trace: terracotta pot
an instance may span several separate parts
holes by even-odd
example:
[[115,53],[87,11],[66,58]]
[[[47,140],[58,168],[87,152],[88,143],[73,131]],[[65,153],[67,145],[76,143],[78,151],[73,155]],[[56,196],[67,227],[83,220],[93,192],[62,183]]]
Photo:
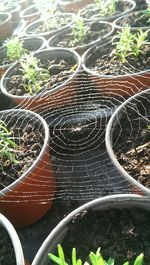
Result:
[[3,22],[0,23],[0,33],[1,39],[4,39],[10,36],[12,32],[12,24],[11,19],[12,17],[10,13],[0,13],[0,17],[2,18]]
[[[109,121],[107,126],[106,133],[106,146],[108,154],[113,164],[121,176],[131,185],[132,191],[139,194],[143,194],[150,195],[150,189],[145,186],[138,181],[129,174],[121,164],[122,163],[118,161],[117,154],[119,155],[122,151],[122,154],[134,149],[141,144],[142,146],[146,140],[146,135],[144,135],[144,128],[146,130],[149,123],[150,107],[149,109],[150,93],[150,89],[141,92],[138,94],[133,96],[127,100],[121,105],[116,110]],[[143,134],[142,135],[141,130],[143,130]],[[124,167],[126,164],[124,161]],[[133,167],[134,170],[134,164]]]
[[[129,195],[122,194],[120,195],[114,195],[108,196],[101,198],[96,199],[85,204],[73,211],[62,220],[51,232],[48,237],[47,237],[38,251],[31,265],[46,265],[50,264],[50,260],[48,256],[49,252],[53,253],[57,253],[57,244],[63,244],[64,240],[67,240],[68,234],[72,226],[76,226],[76,221],[78,224],[80,220],[83,221],[86,217],[87,212],[90,219],[90,214],[92,215],[95,211],[100,213],[104,211],[110,212],[113,209],[131,209],[133,208],[150,211],[150,201],[149,197],[142,198],[141,196],[137,195]],[[99,236],[101,232],[101,228],[100,226],[99,234],[95,235],[93,234],[94,238],[96,237],[100,238]],[[92,237],[92,227],[88,227],[91,231],[91,239]],[[71,236],[77,237],[75,233]],[[79,250],[79,246],[73,246],[75,247]],[[94,250],[89,248],[89,251],[96,251]],[[138,216],[135,216],[136,221]],[[108,237],[108,230],[106,235]],[[109,231],[109,234],[111,234],[111,231]],[[114,243],[112,242],[112,248]],[[75,227],[73,231],[75,232]],[[89,246],[89,240],[88,243]],[[81,236],[82,238],[82,233]],[[68,247],[69,249],[69,244]],[[64,251],[65,253],[65,248]]]
[[126,14],[123,16],[118,18],[113,22],[114,26],[116,29],[116,30],[125,28],[128,23],[128,26],[130,26],[132,31],[136,31],[140,29],[143,31],[149,30],[150,26],[142,26],[144,27],[135,26],[133,27],[131,23],[133,22],[134,16],[134,15],[138,15],[139,13],[139,16],[143,15],[146,10],[142,10],[134,12],[127,14]]
[[35,222],[43,216],[48,210],[51,206],[55,191],[55,178],[53,172],[49,150],[49,132],[48,125],[42,117],[35,113],[29,111],[17,109],[10,109],[12,110],[1,111],[0,114],[1,119],[7,124],[13,120],[17,123],[21,124],[24,128],[28,122],[34,124],[35,128],[39,128],[39,132],[43,133],[44,141],[42,148],[40,153],[33,163],[22,176],[17,179],[11,184],[0,191],[0,211],[13,223],[15,227],[22,227],[27,226]]
[[71,19],[71,21],[67,24],[63,26],[59,26],[59,28],[55,29],[49,31],[36,33],[35,30],[36,29],[40,26],[42,26],[43,22],[43,19],[41,18],[33,22],[28,25],[27,26],[24,31],[24,35],[29,37],[34,36],[41,36],[47,39],[48,39],[52,36],[60,32],[63,32],[69,28],[74,22],[74,15],[70,13],[63,13],[54,15],[55,16],[59,19],[63,18],[65,19],[67,17]]
[[10,76],[14,73],[15,69],[19,66],[19,62],[17,62],[8,69],[2,77],[1,81],[2,91],[5,95],[9,97],[18,105],[22,108],[29,109],[34,111],[37,112],[46,110],[50,108],[55,108],[63,106],[68,104],[75,100],[76,94],[76,87],[75,78],[79,72],[81,65],[81,60],[79,55],[75,52],[68,49],[63,48],[65,49],[53,48],[55,49],[47,49],[37,53],[35,53],[35,55],[38,59],[45,61],[45,58],[50,60],[60,56],[65,59],[69,58],[73,60],[77,67],[73,74],[70,74],[70,75],[67,80],[53,89],[49,91],[41,93],[35,96],[23,96],[11,95],[8,91],[7,86],[8,88],[8,81]]
[[86,5],[96,2],[93,0],[81,0],[72,2],[71,1],[68,3],[62,3],[61,5],[62,9],[66,12],[69,12],[78,13],[78,12],[82,7],[83,9]]
[[32,5],[28,7],[20,12],[20,18],[26,21],[27,23],[28,24],[32,22],[40,17],[40,12],[35,4],[33,5]]
[[83,68],[89,77],[92,83],[93,83],[96,90],[100,95],[112,97],[119,97],[119,96],[127,98],[143,90],[147,89],[150,85],[150,70],[141,71],[130,74],[118,75],[106,75],[97,73],[89,68],[88,64],[90,64],[90,63],[93,59],[92,60],[93,55],[99,57],[101,56],[101,49],[107,47],[107,45],[111,44],[111,39],[109,42],[99,46],[100,47],[92,47],[87,51],[83,55],[82,59],[83,65],[82,63]]
[[[107,35],[101,36],[100,36],[95,40],[91,41],[93,42],[88,42],[87,44],[75,46],[71,48],[76,51],[81,55],[89,48],[94,45],[99,45],[103,43],[103,41],[113,34],[114,29],[111,23],[102,21],[100,22],[96,22],[99,23],[99,29],[100,27],[103,31],[106,26],[106,28],[109,27],[109,32],[105,34]],[[51,37],[48,41],[48,46],[51,47],[60,47],[59,44],[60,41],[63,40],[66,35],[72,32],[72,28],[70,26],[70,28],[65,31],[65,32],[57,34]],[[85,22],[85,25],[87,26],[92,23],[88,22]],[[101,33],[100,31],[99,34]],[[69,48],[71,47],[66,47]]]
[[0,213],[0,225],[6,230],[9,235],[11,241],[14,249],[14,252],[16,260],[16,265],[26,265],[28,264],[24,261],[24,257],[22,248],[21,243],[18,236],[16,231],[13,226],[10,222],[5,216]]
[[[80,10],[80,13],[83,18],[88,21],[92,21],[96,20],[101,21],[113,21],[122,16],[131,12],[135,9],[136,5],[135,1],[133,0],[124,0],[122,1],[130,5],[129,9],[125,10],[127,11],[121,12],[119,14],[119,11],[116,15],[108,16],[98,17],[94,16],[96,17],[85,18],[83,12],[84,14],[84,8]],[[91,4],[91,9],[93,9],[93,7]],[[96,4],[97,3],[93,4],[96,5]],[[86,7],[85,8],[86,10]]]
[[[24,48],[30,52],[34,52],[42,50],[47,47],[47,42],[44,38],[40,37],[24,37],[26,38],[22,38],[23,42],[23,48]],[[2,76],[6,71],[14,62],[9,64],[4,65],[0,65],[0,77],[2,77]],[[4,47],[3,46],[0,50],[0,55],[1,59],[4,58],[2,59],[6,58],[6,48]]]

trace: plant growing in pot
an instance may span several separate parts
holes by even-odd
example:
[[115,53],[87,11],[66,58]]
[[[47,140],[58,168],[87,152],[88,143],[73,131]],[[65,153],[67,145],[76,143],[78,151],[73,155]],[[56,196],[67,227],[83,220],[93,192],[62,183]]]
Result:
[[97,20],[102,21],[100,20],[112,21],[121,16],[125,14],[129,13],[134,10],[134,9],[136,5],[134,1],[126,0],[121,1],[119,0],[106,1],[104,0],[95,0],[95,3],[87,5],[86,7],[80,10],[81,16],[86,20],[93,20],[91,21]]
[[1,178],[0,187],[0,211],[7,216],[16,227],[21,227],[29,225],[41,218],[51,206],[55,191],[55,180],[52,168],[49,152],[49,131],[48,126],[43,118],[37,114],[30,111],[17,109],[11,109],[11,110],[0,111],[0,174]]
[[1,264],[10,265],[27,265],[24,260],[24,257],[22,248],[21,243],[17,234],[17,233],[14,228],[10,222],[4,215],[0,214],[0,239],[1,237],[0,244],[0,251],[1,255],[0,256],[0,260]]
[[76,93],[76,84],[73,82],[80,69],[81,61],[79,55],[75,52],[68,49],[63,49],[55,48],[53,49],[47,49],[32,55],[27,56],[15,64],[6,71],[1,80],[2,92],[7,96],[11,98],[16,104],[20,104],[20,107],[34,110],[35,111],[41,111],[46,110],[52,107],[56,108],[71,103],[75,99]]
[[[96,199],[81,206],[72,212],[61,221],[51,232],[45,240],[36,255],[31,265],[46,265],[50,264],[48,253],[56,253],[58,244],[61,244],[65,250],[66,259],[67,257],[70,262],[70,252],[75,245],[77,252],[81,260],[87,260],[87,253],[92,249],[96,249],[101,245],[102,254],[107,261],[110,256],[115,259],[116,264],[122,264],[127,260],[132,263],[141,252],[144,253],[145,259],[145,265],[149,264],[149,233],[150,233],[148,225],[150,214],[149,197],[142,197],[137,195],[123,194],[121,195],[112,195]],[[118,239],[122,243],[118,245]]]
[[112,34],[114,29],[113,28],[111,23],[105,22],[98,22],[100,21],[92,22],[85,22],[82,17],[78,14],[73,25],[65,32],[57,34],[50,38],[48,42],[49,47],[66,47],[71,48],[75,50],[80,54],[81,54],[87,50],[87,49],[93,45],[98,45],[96,44],[102,43],[103,40]]
[[97,92],[103,95],[117,97],[121,96],[123,99],[128,97],[138,92],[147,88],[150,84],[149,58],[150,45],[146,42],[148,34],[148,31],[144,32],[140,30],[141,31],[135,32],[131,32],[130,26],[125,28],[121,30],[117,35],[109,40],[109,42],[97,47],[91,47],[88,51],[84,53],[82,60],[83,60],[83,68],[86,72],[94,85]]
[[[93,265],[98,265],[96,264],[103,265],[113,265],[115,264],[115,260],[114,259],[110,257],[107,262],[106,259],[105,261],[101,253],[100,246],[96,251],[95,253],[91,251],[90,252],[88,256],[89,258],[89,260],[83,263],[82,260],[77,258],[77,255],[76,248],[73,248],[72,250],[71,261],[72,259],[72,264],[77,265],[82,265],[80,264],[88,265],[92,264]],[[61,245],[58,245],[58,256],[54,255],[53,253],[49,253],[48,255],[51,261],[55,263],[56,264],[61,265],[65,264],[68,265],[70,264],[66,262],[65,254],[63,249]],[[133,265],[141,265],[143,264],[144,256],[142,252],[135,260]],[[122,264],[125,265],[129,265],[129,262],[126,262]]]
[[51,14],[51,15],[47,12],[45,12],[40,19],[37,20],[27,26],[24,31],[25,36],[41,36],[46,38],[47,39],[51,37],[53,35],[60,32],[64,32],[65,30],[69,28],[69,26],[73,24],[74,20],[74,15],[70,13],[65,13]]
[[141,92],[138,94],[133,96],[122,104],[115,112],[109,122],[106,131],[106,147],[109,155],[115,167],[119,173],[121,173],[122,177],[127,180],[132,188],[132,191],[142,194],[150,195],[150,184],[149,157],[149,152],[150,134],[149,125],[150,123],[149,118],[150,90],[148,90]]
[[14,36],[5,41],[0,51],[0,78],[8,68],[16,61],[17,61],[23,56],[27,53],[44,49],[46,46],[46,41],[45,39],[41,37],[37,37],[21,38],[21,40],[18,36]]
[[122,17],[115,20],[114,23],[115,28],[118,29],[125,28],[127,24],[128,25],[129,25],[133,31],[135,31],[139,29],[144,30],[149,30],[150,26],[150,4],[145,10],[141,10],[130,13],[132,14],[127,14],[123,16]]

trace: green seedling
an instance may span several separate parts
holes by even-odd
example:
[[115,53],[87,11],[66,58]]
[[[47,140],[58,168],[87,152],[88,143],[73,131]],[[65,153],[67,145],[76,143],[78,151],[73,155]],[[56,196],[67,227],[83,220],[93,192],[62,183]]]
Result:
[[23,41],[19,39],[19,37],[17,36],[16,36],[12,37],[13,38],[6,40],[8,41],[5,41],[4,45],[6,48],[6,55],[9,60],[13,62],[14,61],[19,60],[21,57],[22,56],[26,53],[27,53],[27,50],[23,48]]
[[[89,258],[89,262],[85,262],[84,261],[84,265],[115,265],[115,259],[114,259],[110,257],[108,260],[109,261],[104,260],[100,252],[100,248],[98,248],[96,252],[97,253],[91,252],[90,251]],[[54,255],[55,254],[49,253],[48,255],[51,261],[58,265],[71,265],[67,263],[63,249],[61,245],[59,243],[58,248],[58,256]],[[76,248],[73,248],[72,251],[72,259],[71,257],[72,265],[81,265],[83,264],[83,263],[81,259],[77,259],[76,250]],[[133,265],[143,265],[144,255],[142,254],[140,254],[135,260]],[[130,265],[129,262],[126,262],[122,265]]]
[[38,66],[40,61],[37,58],[30,54],[31,55],[26,55],[20,62],[21,66],[21,70],[23,74],[23,86],[25,90],[26,91],[31,95],[38,93],[41,89],[41,84],[46,81],[50,78],[50,75],[48,70],[40,67]]
[[117,0],[95,0],[96,3],[99,10],[100,10],[100,14],[103,16],[108,16],[106,15],[110,16],[114,14],[115,14],[116,10],[116,3],[119,1]]
[[84,21],[83,20],[80,16],[79,14],[78,14],[72,29],[73,37],[73,41],[71,43],[72,46],[74,46],[83,42],[85,36],[88,30],[88,29],[85,25]]
[[17,146],[17,144],[15,143],[10,131],[7,128],[6,124],[1,120],[0,121],[0,159],[2,162],[2,166],[6,166],[10,164],[10,163],[15,164],[19,163],[18,162],[16,158],[16,156],[14,150]]
[[[146,42],[146,39],[148,35],[149,30],[144,32],[141,29],[140,31],[136,33],[132,33],[131,30],[131,28],[127,26],[127,27],[121,30],[115,38],[113,38],[113,42],[114,45],[115,43],[115,53],[117,57],[121,59],[122,63],[124,63],[126,62],[128,57],[132,56],[135,58],[136,58],[142,53],[143,53],[142,49]],[[119,40],[114,42],[115,39],[116,40],[117,39]]]

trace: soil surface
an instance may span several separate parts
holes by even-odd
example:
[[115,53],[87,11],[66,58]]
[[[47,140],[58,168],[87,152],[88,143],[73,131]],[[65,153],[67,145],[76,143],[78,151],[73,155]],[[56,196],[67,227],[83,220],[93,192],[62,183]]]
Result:
[[58,38],[56,38],[52,44],[53,46],[62,47],[67,47],[71,48],[76,46],[80,46],[91,43],[92,42],[99,39],[99,40],[104,38],[111,30],[110,26],[105,24],[99,23],[101,22],[96,21],[96,22],[89,23],[85,23],[86,31],[86,33],[83,38],[82,41],[74,40],[74,36],[72,32],[72,30],[68,31],[65,35],[64,33],[58,36]]
[[71,14],[64,14],[66,15],[60,14],[62,15],[56,15],[52,16],[44,21],[44,20],[39,23],[35,24],[34,27],[33,29],[33,27],[28,30],[28,34],[34,34],[45,33],[50,31],[54,31],[62,28],[68,25],[72,20],[73,19]]
[[12,243],[11,244],[11,240],[8,234],[4,228],[0,226],[0,265],[16,265],[15,255]]
[[84,211],[76,216],[73,220],[69,227],[69,231],[62,245],[68,259],[70,261],[72,247],[76,247],[77,251],[77,257],[83,259],[83,262],[88,259],[88,255],[90,251],[96,251],[98,247],[101,247],[101,252],[104,257],[107,261],[110,256],[115,258],[115,265],[119,265],[128,260],[132,265],[136,256],[143,252],[145,257],[145,261],[144,265],[150,265],[150,229],[149,225],[150,221],[150,212],[141,209],[135,208],[131,209],[112,209],[108,211],[100,211],[88,212]]
[[[81,9],[81,16],[86,19],[98,19],[102,17],[104,17],[104,15],[99,8],[97,4],[90,4],[85,7],[86,8]],[[124,2],[122,1],[118,1],[115,8],[116,10],[114,14],[110,16],[109,14],[105,15],[105,17],[111,17],[115,15],[121,14],[121,13],[126,11],[129,10],[129,9],[132,5],[129,3],[125,1]]]
[[135,28],[144,27],[150,27],[150,17],[146,10],[142,10],[144,11],[137,12],[133,12],[130,14],[129,14],[118,20],[117,25],[125,27],[127,25],[129,25],[131,27],[137,27]]
[[9,185],[21,176],[33,163],[39,154],[41,150],[43,143],[43,137],[39,130],[34,128],[34,126],[30,123],[28,123],[24,128],[20,125],[18,123],[18,128],[15,124],[15,128],[12,123],[7,129],[12,133],[12,141],[14,138],[14,141],[17,145],[12,152],[15,156],[15,157],[18,162],[14,164],[14,163],[9,162],[5,160],[7,159],[1,160],[0,161],[0,190]]
[[[40,61],[39,66],[40,67],[46,69],[48,69],[50,74],[50,78],[47,80],[43,80],[39,81],[40,87],[41,87],[40,91],[37,92],[33,86],[33,91],[32,95],[35,95],[39,93],[48,91],[60,85],[68,79],[73,73],[76,69],[76,65],[75,65],[74,61],[69,58],[64,60],[60,55],[59,58],[56,58],[52,60],[45,59],[44,61],[42,58],[42,64]],[[17,69],[21,68],[19,66],[9,79],[8,88],[7,88],[10,93],[14,95],[23,96],[30,96],[31,94],[27,91],[25,90],[24,85],[23,78],[22,74],[20,70]]]
[[[114,147],[115,153],[119,162],[129,175],[146,187],[150,189],[150,131],[145,124],[145,128],[139,128],[137,129],[138,124],[133,124],[134,131],[131,132],[129,125],[124,121],[124,126],[123,128],[121,123],[121,125],[123,134],[117,139],[117,143]],[[113,134],[117,137],[118,135],[117,130],[118,132],[118,128],[117,127]],[[115,136],[114,137],[113,143],[114,141],[115,143]],[[129,129],[125,129],[125,127],[127,128]],[[139,126],[142,127],[142,125]]]
[[115,51],[114,46],[110,44],[104,46],[99,49],[95,48],[95,52],[93,49],[93,52],[86,62],[86,66],[91,70],[99,74],[106,75],[121,75],[135,73],[142,71],[147,70],[150,68],[150,45],[147,45],[143,46],[142,52],[139,54],[138,58],[136,58],[132,56],[129,57],[125,63],[122,63],[120,59],[115,55]]

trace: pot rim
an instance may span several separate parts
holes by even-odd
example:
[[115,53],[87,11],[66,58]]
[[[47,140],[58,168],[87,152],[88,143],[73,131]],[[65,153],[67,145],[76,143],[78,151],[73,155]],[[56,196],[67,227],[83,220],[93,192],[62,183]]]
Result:
[[105,20],[107,21],[112,20],[112,21],[120,17],[121,16],[125,15],[131,12],[135,9],[136,5],[136,2],[133,0],[122,0],[123,2],[127,2],[132,4],[132,7],[128,9],[128,10],[118,14],[111,16],[107,16],[101,17],[97,19],[89,19],[83,18],[87,21],[91,21],[100,20]]
[[[106,44],[106,42],[99,46],[93,45],[95,46],[90,47],[83,55],[81,58],[82,62],[82,66],[85,71],[90,74],[100,78],[111,79],[112,79],[112,78],[117,80],[122,79],[120,80],[125,79],[127,78],[125,77],[129,77],[136,78],[136,76],[140,76],[147,73],[150,73],[150,68],[146,70],[143,70],[138,72],[119,75],[106,75],[97,73],[93,70],[89,70],[91,69],[86,66],[86,61],[91,55],[92,57],[92,50],[96,49],[97,50],[101,49],[102,47],[107,46],[110,42],[111,44],[111,40],[109,40]],[[150,46],[150,42],[148,42],[145,44]]]
[[15,62],[14,64],[9,67],[3,75],[1,79],[1,89],[3,93],[9,97],[19,99],[32,99],[39,98],[51,94],[55,93],[57,91],[62,88],[63,90],[64,85],[67,85],[77,74],[81,67],[81,60],[80,56],[77,52],[70,49],[64,48],[48,48],[50,49],[45,49],[38,52],[35,52],[34,55],[38,55],[37,56],[42,53],[46,53],[50,52],[52,53],[56,52],[56,53],[60,52],[64,53],[64,52],[74,56],[73,57],[76,59],[77,68],[73,74],[71,74],[69,78],[61,84],[54,88],[55,89],[50,89],[50,90],[43,93],[42,92],[36,95],[28,96],[19,96],[10,94],[7,90],[4,85],[5,79],[7,76],[16,65],[20,63],[19,62]]
[[[39,47],[39,49],[35,51],[28,51],[34,53],[36,52],[40,52],[39,51],[43,50],[44,47],[46,50],[47,44],[47,42],[45,38],[41,36],[31,36],[29,37],[26,36],[22,37],[24,36],[20,37],[20,40],[23,40],[23,42],[26,41],[33,39],[34,41],[34,39],[38,39],[42,41],[41,47]],[[5,69],[5,68],[7,69],[13,65],[15,63],[19,61],[16,61],[8,64],[2,65],[0,65],[0,70],[1,68]],[[0,54],[1,53],[5,52],[5,46],[3,45],[0,50]]]
[[121,165],[116,157],[112,147],[112,140],[111,133],[112,127],[115,123],[116,118],[118,117],[118,113],[131,101],[135,98],[145,93],[150,92],[150,89],[146,89],[148,90],[142,91],[137,94],[132,96],[129,98],[124,102],[116,109],[108,122],[106,129],[105,139],[106,149],[109,156],[113,164],[121,174],[128,182],[129,183],[138,188],[146,195],[150,195],[150,189],[141,184],[128,174],[127,172]]
[[16,265],[25,265],[24,257],[22,248],[20,240],[16,231],[11,223],[4,215],[0,213],[0,226],[1,224],[4,229],[5,227],[5,229],[9,235],[14,249],[16,261]]
[[[69,46],[68,49],[72,49],[74,50],[79,49],[83,49],[87,47],[87,48],[90,47],[95,44],[95,45],[107,38],[108,36],[112,35],[113,31],[114,31],[114,27],[112,23],[111,22],[103,21],[99,21],[99,23],[106,24],[110,26],[111,27],[111,31],[106,34],[103,38],[100,37],[96,39],[96,40],[83,45],[81,45],[75,46],[70,48]],[[61,32],[56,34],[48,39],[48,46],[51,47],[49,43],[62,35],[71,31],[72,27],[68,28],[65,32]],[[92,22],[90,21],[85,21],[85,23],[89,24]]]
[[44,142],[40,152],[38,156],[34,161],[32,165],[22,174],[22,176],[17,179],[9,185],[0,191],[0,198],[4,197],[6,194],[10,192],[10,190],[14,190],[16,186],[21,184],[24,179],[30,174],[37,165],[39,162],[39,161],[43,159],[44,153],[46,149],[48,144],[49,144],[49,129],[47,124],[45,120],[38,114],[29,110],[21,109],[10,109],[6,110],[0,111],[0,115],[6,115],[12,112],[12,114],[16,113],[16,116],[20,114],[20,112],[21,112],[26,114],[27,113],[29,117],[32,116],[32,117],[36,117],[37,120],[39,120],[43,127],[44,131]]
[[11,20],[12,16],[11,13],[5,12],[0,12],[0,15],[3,15],[7,16],[5,20],[1,23],[0,22],[0,27],[4,24],[10,20]]
[[[121,26],[117,24],[118,22],[119,21],[128,16],[131,16],[133,14],[143,13],[144,10],[137,10],[139,11],[134,11],[131,13],[129,13],[125,14],[113,21],[114,28],[117,29],[124,29],[125,27],[126,26]],[[136,31],[139,29],[144,30],[149,30],[150,28],[149,26],[145,27],[147,26],[139,27],[131,27],[130,25],[131,30]]]
[[20,12],[20,18],[23,19],[29,18],[33,16],[34,15],[39,15],[40,13],[41,12],[37,9],[38,10],[30,14],[26,14],[27,11],[28,13],[28,11],[33,9],[31,8],[37,8],[36,4],[32,4],[34,5],[31,5]]
[[56,29],[44,32],[36,33],[31,34],[29,33],[28,32],[29,29],[38,23],[42,23],[43,21],[43,19],[41,18],[39,18],[32,22],[28,24],[24,30],[25,36],[39,36],[41,35],[46,37],[48,34],[57,32],[57,30],[63,30],[63,31],[68,28],[68,27],[74,23],[74,19],[76,15],[72,13],[58,13],[60,14],[56,14],[53,16],[62,17],[60,16],[70,15],[72,18],[73,19],[64,26],[58,29]]
[[61,220],[50,233],[42,244],[33,260],[32,264],[30,265],[44,265],[48,263],[41,263],[43,255],[47,254],[47,250],[49,249],[49,241],[54,242],[54,244],[56,244],[57,234],[59,237],[60,231],[64,231],[64,233],[67,233],[67,226],[72,220],[79,212],[83,212],[90,209],[91,208],[103,210],[104,210],[106,206],[108,209],[111,208],[115,207],[116,204],[121,206],[125,205],[126,206],[130,204],[130,205],[135,206],[139,205],[144,208],[146,208],[150,210],[150,197],[144,197],[139,195],[133,194],[119,194],[115,195],[110,195],[98,198],[86,203],[79,207],[74,210]]

